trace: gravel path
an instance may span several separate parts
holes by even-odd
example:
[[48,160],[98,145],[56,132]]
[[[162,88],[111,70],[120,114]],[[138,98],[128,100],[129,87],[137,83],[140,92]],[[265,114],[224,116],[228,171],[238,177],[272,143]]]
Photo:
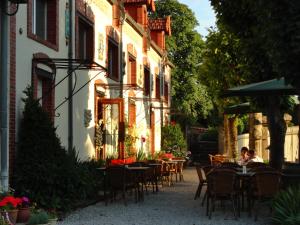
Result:
[[[160,188],[159,192],[155,194],[150,193],[145,196],[144,202],[136,203],[135,204],[133,196],[129,196],[127,206],[124,205],[122,199],[113,202],[105,206],[103,202],[78,210],[72,213],[57,224],[62,225],[142,225],[225,225],[268,225],[268,218],[267,218],[260,214],[257,222],[255,222],[253,218],[249,218],[245,212],[241,213],[241,217],[237,220],[233,219],[233,214],[230,205],[226,205],[225,209],[217,208],[215,212],[213,212],[211,221],[205,214],[205,207],[201,207],[201,199],[194,200],[194,194],[198,184],[198,180],[195,168],[187,168],[184,172],[184,182],[175,182],[173,186]],[[270,215],[267,211],[263,214]]]

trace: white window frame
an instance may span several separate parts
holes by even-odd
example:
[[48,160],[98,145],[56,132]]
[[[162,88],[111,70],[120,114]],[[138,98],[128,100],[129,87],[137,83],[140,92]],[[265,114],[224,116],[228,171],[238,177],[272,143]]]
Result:
[[[37,27],[36,28],[37,21],[37,16],[36,18],[37,13],[37,9],[36,4],[37,6],[37,1],[42,1],[40,0],[33,0],[32,3],[32,33],[36,35],[37,35],[37,29],[36,31]],[[47,4],[47,0],[41,0],[45,2],[44,7],[45,7],[44,10],[45,14],[44,15],[45,19],[44,17],[44,28],[45,26],[43,37],[40,38],[43,38],[45,41],[47,38],[47,6],[48,8]]]

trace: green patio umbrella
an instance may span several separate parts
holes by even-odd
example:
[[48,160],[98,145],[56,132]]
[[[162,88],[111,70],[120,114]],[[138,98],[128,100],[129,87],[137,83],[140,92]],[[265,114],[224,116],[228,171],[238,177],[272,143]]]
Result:
[[245,103],[238,104],[229,106],[224,108],[224,113],[227,114],[243,114],[250,113],[259,112],[259,110],[256,110],[252,108],[251,107],[249,102],[245,102]]
[[227,90],[223,92],[223,97],[238,96],[251,96],[272,95],[296,95],[297,93],[296,88],[289,84],[287,84],[286,85],[284,77],[279,79],[274,79],[261,82],[253,83],[246,85],[234,87]]
[[[297,95],[297,89],[293,86],[289,84],[286,84],[285,80],[283,77],[279,79],[274,79],[260,82],[248,84],[248,85],[239,86],[232,88],[229,89],[223,92],[223,97],[240,96],[248,96],[279,95]],[[298,152],[299,156],[300,158],[300,151]],[[300,137],[299,140],[300,142]]]

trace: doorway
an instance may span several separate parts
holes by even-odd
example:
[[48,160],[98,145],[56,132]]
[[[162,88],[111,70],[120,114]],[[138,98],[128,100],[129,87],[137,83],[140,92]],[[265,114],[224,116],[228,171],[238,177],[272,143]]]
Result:
[[125,134],[124,119],[124,103],[123,99],[119,98],[113,99],[97,98],[96,115],[96,119],[97,123],[101,126],[102,132],[103,142],[102,140],[102,145],[99,149],[98,153],[96,152],[99,158],[103,159],[110,158],[124,158],[124,138]]

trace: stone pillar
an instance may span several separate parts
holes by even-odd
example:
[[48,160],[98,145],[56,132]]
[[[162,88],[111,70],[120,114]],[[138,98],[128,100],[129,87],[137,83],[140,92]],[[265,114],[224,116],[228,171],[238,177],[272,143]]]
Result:
[[267,118],[268,117],[264,116],[262,118],[262,158],[265,160],[269,160],[269,151],[268,147],[269,147],[268,137],[269,135],[267,123]]
[[225,146],[224,133],[224,127],[225,126],[221,125],[218,128],[218,151],[220,154],[224,154],[225,153],[224,144]]
[[251,113],[249,116],[249,128],[250,126],[249,133],[249,149],[251,149],[255,150],[257,155],[260,156],[262,156],[262,113]]

